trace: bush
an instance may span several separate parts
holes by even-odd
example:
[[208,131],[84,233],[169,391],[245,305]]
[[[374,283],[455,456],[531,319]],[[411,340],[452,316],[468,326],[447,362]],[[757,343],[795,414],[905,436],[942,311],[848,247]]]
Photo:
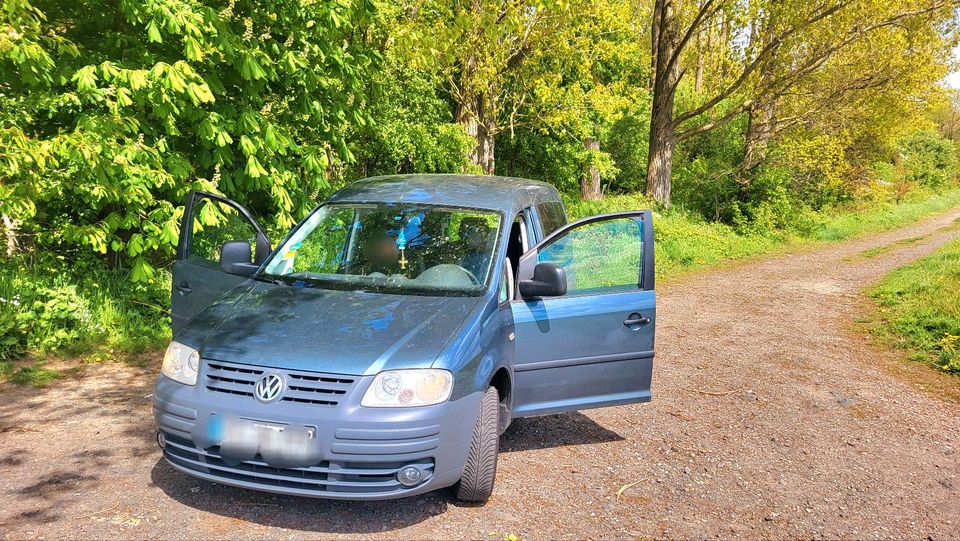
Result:
[[24,356],[28,352],[42,353],[64,351],[77,353],[97,349],[103,349],[126,353],[136,353],[160,346],[169,338],[169,275],[163,272],[150,283],[134,284],[129,280],[130,269],[103,269],[97,261],[85,262],[69,268],[57,259],[52,258],[44,263],[9,260],[0,265],[0,361]]
[[899,144],[899,155],[906,179],[926,187],[936,189],[954,181],[957,176],[957,150],[953,143],[937,132],[931,131],[919,131],[904,137]]

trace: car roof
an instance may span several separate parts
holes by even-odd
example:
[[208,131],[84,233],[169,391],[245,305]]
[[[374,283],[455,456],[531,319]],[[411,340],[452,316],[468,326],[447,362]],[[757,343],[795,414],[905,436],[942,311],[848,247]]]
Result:
[[337,192],[330,198],[328,202],[383,202],[416,203],[498,210],[511,216],[524,208],[541,202],[560,201],[559,192],[551,185],[544,182],[514,177],[449,174],[409,174],[372,177],[355,181]]

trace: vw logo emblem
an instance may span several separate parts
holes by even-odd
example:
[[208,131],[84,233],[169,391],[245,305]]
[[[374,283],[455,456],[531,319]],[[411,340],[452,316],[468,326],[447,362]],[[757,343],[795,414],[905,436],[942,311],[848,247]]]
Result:
[[258,401],[265,403],[270,403],[274,402],[280,398],[282,394],[284,386],[284,381],[278,374],[266,374],[255,384],[254,394]]

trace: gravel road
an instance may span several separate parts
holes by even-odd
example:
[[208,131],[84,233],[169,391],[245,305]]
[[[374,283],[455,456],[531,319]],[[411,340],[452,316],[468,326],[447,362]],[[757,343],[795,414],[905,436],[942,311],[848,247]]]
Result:
[[[653,403],[516,421],[503,438],[495,494],[485,507],[460,506],[447,491],[407,500],[371,503],[330,502],[250,492],[196,480],[173,470],[162,461],[154,440],[149,394],[159,358],[146,370],[118,364],[85,364],[44,390],[0,385],[0,538],[254,538],[501,539],[512,533],[524,539],[583,538],[909,538],[960,539],[960,382],[901,359],[903,353],[884,352],[858,331],[867,306],[860,291],[892,269],[922,256],[959,234],[960,208],[895,231],[689,276],[659,288],[658,334]],[[891,249],[872,258],[861,253],[883,245]]]

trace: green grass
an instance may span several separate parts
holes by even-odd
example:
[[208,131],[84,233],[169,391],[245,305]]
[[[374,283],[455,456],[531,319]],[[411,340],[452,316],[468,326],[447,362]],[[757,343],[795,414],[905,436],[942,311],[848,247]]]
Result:
[[914,222],[934,213],[960,205],[960,189],[955,189],[937,194],[913,197],[898,204],[889,204],[852,212],[840,210],[829,216],[809,234],[809,239],[833,241],[845,239],[862,234],[892,229],[902,225]]
[[[169,273],[159,273],[155,283],[140,285],[132,284],[125,269],[105,269],[95,264],[80,264],[67,268],[55,259],[44,263],[6,260],[0,264],[0,380],[19,384],[42,385],[57,377],[57,372],[43,367],[44,361],[53,356],[65,357],[83,355],[93,358],[127,359],[142,352],[162,347],[169,339]],[[36,360],[31,366],[13,362],[28,356]]]
[[21,367],[14,371],[9,377],[9,382],[19,385],[30,385],[36,387],[43,387],[60,376],[59,372],[40,366],[28,366]]
[[874,258],[888,253],[900,246],[916,243],[929,237],[927,235],[923,235],[899,240],[893,243],[861,251],[857,256],[850,256],[844,260],[869,259]]
[[[765,254],[786,248],[818,242],[834,242],[864,234],[892,229],[960,205],[960,188],[937,194],[919,194],[898,204],[886,204],[863,209],[836,209],[829,211],[804,213],[802,227],[764,232],[744,232],[726,224],[705,221],[697,215],[674,209],[655,215],[656,264],[658,277],[670,279],[688,272],[712,267]],[[570,220],[601,213],[656,207],[648,198],[638,195],[608,196],[600,201],[566,200]]]
[[960,238],[946,245],[930,255],[891,273],[869,291],[869,295],[878,302],[878,322],[871,328],[873,332],[889,343],[907,349],[909,359],[926,361],[946,371],[960,374]]

